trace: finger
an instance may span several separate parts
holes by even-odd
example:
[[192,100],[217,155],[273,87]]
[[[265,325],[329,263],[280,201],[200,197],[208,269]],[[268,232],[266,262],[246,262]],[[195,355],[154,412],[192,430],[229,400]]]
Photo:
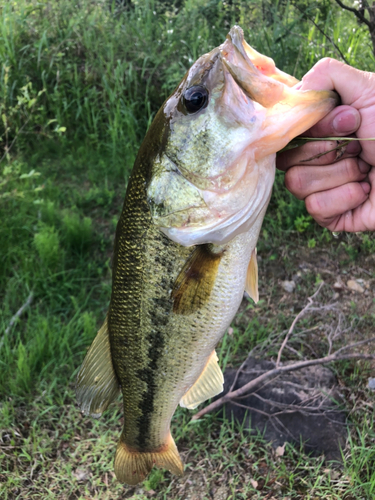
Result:
[[301,86],[298,88],[301,90],[336,90],[339,94],[343,104],[351,105],[362,98],[363,94],[367,93],[369,89],[369,83],[367,74],[343,63],[331,58],[325,58],[321,60],[303,77]]
[[[301,90],[315,89],[324,90],[336,90],[340,95],[343,104],[351,106],[357,109],[361,116],[361,123],[356,133],[359,138],[370,138],[374,137],[375,117],[375,73],[361,71],[333,59],[326,58],[318,62],[303,78],[303,82],[295,87]],[[362,147],[361,158],[371,164],[374,162],[375,152],[375,142],[363,142]]]
[[359,110],[347,105],[337,107],[315,125],[302,135],[312,137],[347,136],[357,131],[361,123],[361,118]]
[[358,156],[361,151],[361,147],[358,141],[352,141],[347,145],[343,156],[338,157],[339,150],[330,151],[335,148],[336,148],[338,144],[337,141],[319,141],[315,142],[309,142],[300,147],[279,153],[277,156],[276,165],[279,170],[287,171],[291,167],[299,164],[302,162],[306,165],[327,165],[333,163],[339,159],[355,156]]
[[305,199],[306,209],[321,226],[330,228],[337,231],[337,223],[342,215],[358,207],[368,199],[368,194],[370,190],[369,184],[365,182],[352,182],[326,191],[313,193]]
[[285,179],[285,185],[290,192],[299,199],[304,199],[312,194],[316,192],[324,192],[349,183],[362,181],[366,179],[370,166],[361,160],[354,158],[348,158],[339,161],[335,164],[323,167],[317,166],[297,166],[293,167],[286,172]]
[[375,231],[375,222],[374,205],[371,201],[371,184],[366,182],[362,182],[361,185],[365,193],[369,193],[370,196],[361,204],[355,208],[347,211],[339,216],[333,218],[331,222],[326,227],[332,231],[360,232],[365,231]]

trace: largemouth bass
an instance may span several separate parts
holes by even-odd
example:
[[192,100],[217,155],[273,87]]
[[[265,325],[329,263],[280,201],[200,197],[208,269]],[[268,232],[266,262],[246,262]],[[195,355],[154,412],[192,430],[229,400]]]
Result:
[[275,170],[275,154],[293,138],[312,126],[335,106],[338,97],[332,92],[299,91],[291,87],[298,81],[278,70],[272,60],[258,53],[245,42],[241,28],[234,26],[223,44],[197,60],[157,114],[140,148],[128,186],[122,213],[116,231],[114,255],[112,296],[107,317],[85,358],[77,378],[77,399],[84,413],[98,418],[121,390],[123,395],[124,425],[115,456],[115,472],[118,479],[129,484],[137,484],[145,478],[155,464],[181,475],[183,466],[170,431],[170,422],[178,404],[191,409],[222,391],[223,377],[214,348],[224,334],[239,307],[245,287],[254,300],[258,300],[256,244],[271,193]]

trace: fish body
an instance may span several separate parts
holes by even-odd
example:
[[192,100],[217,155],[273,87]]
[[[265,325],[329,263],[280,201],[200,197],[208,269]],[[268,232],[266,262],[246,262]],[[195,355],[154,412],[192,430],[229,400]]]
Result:
[[223,45],[203,56],[194,64],[175,91],[158,112],[139,151],[128,186],[123,209],[116,231],[114,255],[112,296],[106,320],[89,350],[77,378],[77,397],[83,412],[99,417],[121,389],[124,407],[124,426],[116,452],[115,471],[119,481],[134,485],[143,480],[154,465],[167,468],[177,474],[182,474],[183,466],[170,431],[170,422],[178,404],[192,408],[223,390],[223,378],[214,349],[224,334],[238,309],[245,287],[257,301],[256,244],[270,196],[274,177],[275,153],[294,137],[314,124],[337,104],[335,96],[328,92],[299,92],[292,89],[295,80],[275,68],[272,60],[259,54],[245,43],[241,29],[234,26]]

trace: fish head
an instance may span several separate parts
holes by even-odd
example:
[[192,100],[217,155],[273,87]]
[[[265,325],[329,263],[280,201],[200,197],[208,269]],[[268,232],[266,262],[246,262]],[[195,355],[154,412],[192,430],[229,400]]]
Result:
[[337,103],[337,94],[326,91],[300,91],[292,87],[299,81],[277,69],[272,59],[258,53],[245,42],[242,29],[236,26],[230,31],[224,43],[196,61],[160,111],[165,120],[167,130],[158,153],[155,157],[147,190],[147,197],[154,224],[170,238],[176,242],[185,246],[207,243],[224,244],[239,234],[250,230],[259,217],[263,216],[271,194],[275,171],[275,154],[296,136],[309,128],[327,114]]

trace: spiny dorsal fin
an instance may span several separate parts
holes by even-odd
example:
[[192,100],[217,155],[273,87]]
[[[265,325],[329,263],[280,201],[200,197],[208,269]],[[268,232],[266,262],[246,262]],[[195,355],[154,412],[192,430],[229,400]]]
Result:
[[200,309],[208,300],[215,282],[219,264],[223,253],[213,253],[208,245],[198,245],[195,249],[183,267],[177,278],[172,292],[173,306],[173,313],[184,315],[190,314]]
[[113,367],[111,355],[108,329],[106,320],[98,332],[84,360],[77,377],[76,390],[76,394],[78,403],[84,413],[98,418],[108,406],[117,396],[120,390],[116,375]]
[[156,450],[144,452],[128,448],[122,435],[118,444],[114,464],[115,472],[117,479],[121,482],[131,485],[136,485],[144,480],[154,466],[167,469],[173,473],[181,476],[183,473],[183,465],[174,441],[170,433],[164,445]]
[[218,364],[218,358],[215,351],[213,351],[209,360],[197,381],[195,383],[182,398],[180,402],[180,406],[190,409],[195,409],[198,405],[222,392],[223,390],[224,378],[221,370]]
[[259,300],[258,283],[258,273],[257,256],[256,247],[252,253],[250,261],[248,266],[245,286],[245,290],[254,301],[256,304]]

